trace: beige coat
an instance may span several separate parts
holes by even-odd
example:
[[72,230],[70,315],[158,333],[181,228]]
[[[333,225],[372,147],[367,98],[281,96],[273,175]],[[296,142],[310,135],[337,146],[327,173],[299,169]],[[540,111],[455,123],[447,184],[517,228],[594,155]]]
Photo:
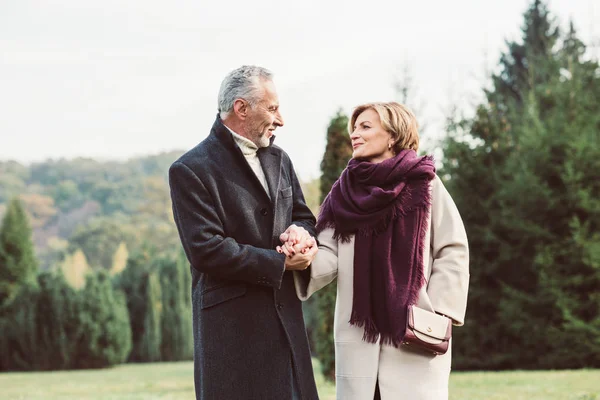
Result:
[[[337,400],[373,400],[376,382],[379,381],[382,400],[446,400],[448,396],[448,382],[451,365],[451,348],[445,355],[435,356],[403,346],[399,349],[386,345],[368,343],[362,340],[363,330],[349,324],[352,307],[354,238],[347,244],[332,238],[333,232],[330,228],[319,235],[319,251],[312,264],[310,281],[302,281],[299,274],[295,275],[296,289],[300,300],[306,300],[316,291],[333,281],[337,276],[338,282],[334,324]],[[417,306],[424,309],[450,316],[456,326],[464,324],[469,277],[468,265],[469,261],[467,237],[459,212],[440,179],[436,176],[432,183],[432,205],[429,229],[425,240],[431,245],[424,247],[425,273],[428,282],[421,290]]]

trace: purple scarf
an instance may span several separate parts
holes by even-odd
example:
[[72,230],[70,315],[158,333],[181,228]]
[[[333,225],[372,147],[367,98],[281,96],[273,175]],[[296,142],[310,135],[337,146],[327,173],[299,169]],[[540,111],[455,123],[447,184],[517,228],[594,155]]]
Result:
[[332,188],[321,208],[317,225],[318,232],[328,227],[335,228],[334,238],[346,241],[355,234],[353,309],[350,324],[364,328],[364,341],[375,343],[380,335],[382,343],[391,344],[396,347],[400,345],[405,334],[407,311],[408,306],[417,302],[419,290],[425,283],[423,268],[423,257],[430,205],[430,191],[429,182],[435,177],[435,168],[432,156],[417,157],[414,150],[403,150],[397,155],[378,164],[352,159]]

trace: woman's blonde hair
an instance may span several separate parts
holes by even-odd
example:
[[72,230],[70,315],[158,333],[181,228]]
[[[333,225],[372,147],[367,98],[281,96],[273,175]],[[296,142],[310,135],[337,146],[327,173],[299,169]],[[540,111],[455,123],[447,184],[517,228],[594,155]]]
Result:
[[371,109],[375,111],[379,116],[383,128],[390,133],[394,142],[392,149],[396,155],[403,149],[411,149],[417,151],[419,145],[418,124],[415,115],[410,109],[403,105],[396,102],[379,102],[375,103],[369,103],[357,106],[353,112],[348,127],[349,134],[353,133],[355,123],[359,115],[366,110]]

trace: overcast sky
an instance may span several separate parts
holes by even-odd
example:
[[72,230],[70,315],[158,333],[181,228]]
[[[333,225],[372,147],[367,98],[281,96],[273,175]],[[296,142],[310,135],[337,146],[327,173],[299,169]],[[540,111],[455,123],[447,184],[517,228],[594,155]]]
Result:
[[[242,64],[257,64],[273,70],[285,124],[278,132],[276,143],[286,149],[302,179],[318,176],[328,122],[339,108],[348,113],[360,102],[395,100],[394,79],[405,65],[410,68],[417,96],[408,105],[417,111],[419,119],[427,123],[425,145],[430,146],[443,135],[443,119],[452,102],[467,108],[478,100],[486,69],[494,69],[506,39],[518,39],[528,0],[382,1],[329,1],[325,0],[277,1],[190,1],[58,0],[54,1],[0,0],[0,160],[13,159],[26,163],[51,158],[89,156],[104,159],[119,159],[177,149],[187,150],[206,137],[215,118],[218,87],[225,74]],[[564,28],[571,17],[586,45],[600,34],[600,7],[591,0],[552,0],[548,6]]]

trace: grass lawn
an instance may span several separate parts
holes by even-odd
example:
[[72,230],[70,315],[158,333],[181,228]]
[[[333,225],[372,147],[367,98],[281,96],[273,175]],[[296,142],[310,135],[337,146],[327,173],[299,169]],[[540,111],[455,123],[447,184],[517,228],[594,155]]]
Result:
[[[194,398],[192,364],[188,362],[176,363],[134,364],[123,365],[110,369],[61,372],[23,373],[0,373],[0,398],[4,400],[53,400],[57,399],[72,400],[152,400],[156,399],[173,400],[189,400]],[[453,373],[451,377],[450,400],[600,400],[600,370],[579,370],[575,371],[551,371],[481,372]],[[322,375],[318,374],[317,379],[321,400],[335,400],[335,386],[324,381]]]
[[450,385],[450,400],[600,400],[600,370],[539,371],[480,372],[456,372],[451,374]]

